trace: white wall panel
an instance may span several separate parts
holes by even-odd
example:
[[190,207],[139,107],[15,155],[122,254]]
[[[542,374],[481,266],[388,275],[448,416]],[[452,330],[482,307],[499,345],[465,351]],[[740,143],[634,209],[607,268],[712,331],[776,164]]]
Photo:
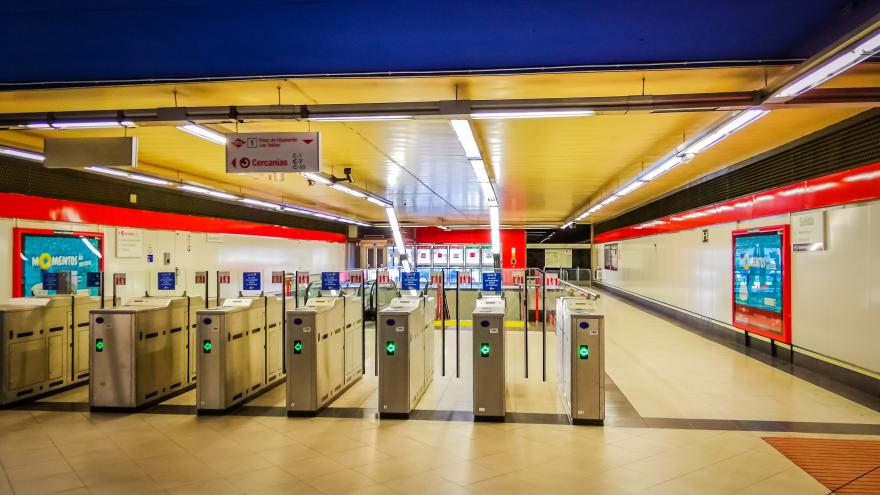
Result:
[[[792,252],[792,337],[795,345],[875,372],[880,372],[880,203],[876,203],[826,209],[826,250],[817,252]],[[620,271],[603,270],[604,283],[731,325],[732,315],[732,246],[731,235],[733,230],[791,223],[789,214],[745,221],[738,224],[722,224],[709,227],[709,242],[702,243],[702,229],[618,241]],[[598,267],[604,263],[604,243],[596,248]]]

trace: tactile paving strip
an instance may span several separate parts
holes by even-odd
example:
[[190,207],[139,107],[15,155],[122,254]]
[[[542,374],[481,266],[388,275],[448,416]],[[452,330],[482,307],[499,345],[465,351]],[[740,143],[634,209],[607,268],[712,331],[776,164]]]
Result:
[[880,441],[864,440],[846,440],[776,437],[763,437],[767,442],[831,491],[830,493],[851,495],[872,494],[880,494]]

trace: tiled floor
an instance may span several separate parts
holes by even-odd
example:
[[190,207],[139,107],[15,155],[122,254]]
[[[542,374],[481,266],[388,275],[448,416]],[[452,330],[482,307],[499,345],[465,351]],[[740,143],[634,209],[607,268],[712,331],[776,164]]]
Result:
[[[134,414],[89,413],[82,406],[67,412],[38,410],[62,403],[87,403],[87,386],[46,399],[39,407],[0,411],[0,494],[77,493],[139,494],[154,493],[304,493],[459,493],[544,494],[586,493],[705,494],[825,494],[828,490],[760,438],[764,435],[818,438],[879,438],[874,436],[747,432],[731,423],[731,430],[651,427],[666,421],[734,420],[797,421],[880,424],[879,414],[605,296],[600,307],[607,314],[606,359],[610,378],[608,416],[631,414],[640,419],[640,427],[592,427],[516,422],[489,424],[466,421],[376,420],[376,384],[370,359],[367,376],[334,404],[335,411],[364,410],[358,419],[325,417],[305,419],[258,413],[205,418],[188,413],[195,401],[192,391],[166,402],[167,407]],[[557,415],[562,411],[555,389],[555,341],[548,331],[546,354],[547,383],[541,380],[542,334],[529,331],[529,379],[525,378],[523,332],[508,334],[507,405],[512,412]],[[461,331],[461,378],[455,379],[455,332],[447,333],[447,377],[441,377],[439,355],[435,382],[419,406],[421,410],[470,411],[470,331]],[[248,405],[253,412],[264,406],[283,412],[284,386],[274,388]]]

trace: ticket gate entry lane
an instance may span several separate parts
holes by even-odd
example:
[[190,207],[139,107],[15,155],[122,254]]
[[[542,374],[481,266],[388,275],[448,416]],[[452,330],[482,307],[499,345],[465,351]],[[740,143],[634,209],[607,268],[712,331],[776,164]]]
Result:
[[506,414],[505,399],[505,391],[506,377],[505,368],[504,319],[506,307],[505,298],[498,296],[484,296],[477,300],[473,315],[473,409],[475,420],[503,420]]
[[0,405],[39,396],[89,379],[89,311],[100,306],[100,298],[89,296],[55,295],[54,296],[13,298],[0,306],[0,346],[2,350],[0,357]]
[[[268,326],[270,309],[280,313],[280,304],[270,306],[270,301],[278,301],[276,297],[257,296],[253,297],[227,298],[221,306],[197,311],[197,340],[199,348],[197,354],[197,408],[198,412],[223,411],[246,401],[263,392],[284,378],[277,365],[281,360],[282,347],[276,343],[272,345]],[[277,326],[271,337],[280,336]],[[270,371],[270,362],[275,363]]]
[[191,388],[194,383],[190,380],[188,344],[191,308],[204,308],[203,297],[148,297],[132,299],[124,306],[94,310],[90,314],[90,353],[92,372],[89,387],[91,409],[130,409],[157,402]]
[[288,310],[286,319],[287,331],[287,415],[314,415],[337,398],[362,377],[361,358],[362,339],[361,334],[361,322],[363,317],[361,297],[354,295],[322,296],[310,298],[305,306]]
[[379,311],[378,322],[379,330],[379,409],[380,417],[399,418],[408,418],[411,412],[416,406],[433,380],[434,362],[434,344],[433,323],[434,299],[426,296],[403,296],[393,299],[389,305]]
[[593,312],[589,299],[579,297],[562,297],[556,301],[557,321],[556,326],[561,394],[566,412],[573,424],[600,425],[604,423],[605,411],[604,315]]

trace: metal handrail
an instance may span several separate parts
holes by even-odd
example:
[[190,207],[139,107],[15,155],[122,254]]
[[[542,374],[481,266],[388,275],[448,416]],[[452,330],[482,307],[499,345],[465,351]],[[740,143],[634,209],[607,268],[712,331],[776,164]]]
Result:
[[598,300],[600,298],[600,294],[591,290],[575,285],[563,280],[559,280],[560,285],[584,293],[588,299],[594,300]]

